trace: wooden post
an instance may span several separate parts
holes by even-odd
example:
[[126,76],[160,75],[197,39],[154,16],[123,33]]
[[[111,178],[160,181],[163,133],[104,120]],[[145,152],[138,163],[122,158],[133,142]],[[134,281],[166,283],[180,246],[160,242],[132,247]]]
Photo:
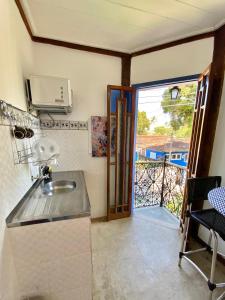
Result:
[[131,55],[126,55],[121,58],[122,69],[121,70],[121,85],[124,86],[130,86],[130,79],[131,63]]
[[221,100],[224,79],[225,61],[225,25],[219,29],[215,31],[214,46],[213,57],[209,79],[208,104],[206,115],[206,120],[200,145],[198,166],[196,172],[196,177],[204,176],[208,176],[210,166],[213,147],[216,129],[217,122]]

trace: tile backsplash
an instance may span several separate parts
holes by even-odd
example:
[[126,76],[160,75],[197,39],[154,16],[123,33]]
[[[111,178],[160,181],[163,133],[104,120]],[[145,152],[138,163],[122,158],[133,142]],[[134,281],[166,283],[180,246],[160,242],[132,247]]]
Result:
[[60,130],[88,130],[88,122],[86,121],[80,121],[62,120],[52,120],[42,119],[41,122],[41,129],[45,129]]

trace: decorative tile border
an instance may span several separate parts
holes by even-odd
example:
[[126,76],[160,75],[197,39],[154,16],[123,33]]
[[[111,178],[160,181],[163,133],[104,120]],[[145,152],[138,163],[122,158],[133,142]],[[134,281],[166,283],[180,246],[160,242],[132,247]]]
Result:
[[86,121],[78,121],[60,120],[54,120],[42,119],[40,125],[42,130],[88,130],[88,122]]
[[23,111],[18,108],[11,105],[4,101],[0,100],[0,125],[7,126],[15,126],[15,125],[19,126],[28,127],[34,129],[53,130],[88,130],[88,121],[79,121],[59,120],[55,120],[43,119],[41,120],[37,117],[25,111]]

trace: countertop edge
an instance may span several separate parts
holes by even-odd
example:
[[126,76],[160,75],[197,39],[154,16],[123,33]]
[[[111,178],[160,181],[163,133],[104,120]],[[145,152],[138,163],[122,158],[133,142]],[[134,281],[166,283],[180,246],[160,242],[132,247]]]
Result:
[[16,222],[12,222],[13,219],[15,215],[20,208],[31,194],[35,192],[35,190],[41,183],[43,179],[37,179],[28,190],[21,199],[18,203],[12,210],[7,217],[5,221],[8,228],[20,227],[21,226],[40,224],[45,223],[64,220],[75,219],[85,217],[89,217],[91,216],[90,205],[89,197],[87,192],[86,183],[84,175],[84,171],[80,170],[73,170],[75,171],[71,171],[53,172],[56,173],[77,172],[81,172],[82,174],[84,185],[85,192],[87,196],[87,200],[89,205],[89,211],[86,211],[81,213],[68,215],[45,217],[44,218],[29,220],[24,220]]

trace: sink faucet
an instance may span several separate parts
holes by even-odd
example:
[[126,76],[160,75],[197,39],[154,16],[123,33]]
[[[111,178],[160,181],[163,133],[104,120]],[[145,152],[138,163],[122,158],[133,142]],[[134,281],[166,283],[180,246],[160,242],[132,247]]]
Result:
[[38,179],[43,180],[45,181],[43,182],[47,182],[52,180],[52,172],[51,168],[47,165],[42,165],[40,166],[39,167],[39,175],[37,176],[32,176],[32,180]]

